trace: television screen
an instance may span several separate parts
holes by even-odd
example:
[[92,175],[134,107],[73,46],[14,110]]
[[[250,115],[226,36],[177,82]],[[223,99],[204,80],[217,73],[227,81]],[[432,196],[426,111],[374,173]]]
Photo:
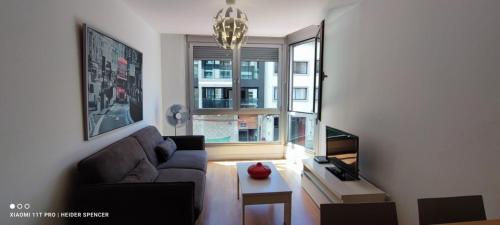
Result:
[[326,154],[328,159],[337,167],[344,173],[349,176],[356,178],[358,177],[358,136],[330,127],[326,127]]

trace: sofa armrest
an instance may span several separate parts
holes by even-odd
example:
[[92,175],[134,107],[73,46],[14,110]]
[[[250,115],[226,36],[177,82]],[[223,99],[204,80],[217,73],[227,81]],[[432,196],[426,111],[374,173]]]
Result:
[[186,135],[184,136],[164,136],[164,139],[168,138],[167,137],[172,139],[176,144],[178,150],[205,150],[205,137],[202,135]]
[[74,218],[75,224],[144,224],[155,224],[161,221],[171,224],[194,225],[195,220],[194,213],[194,183],[190,182],[183,182],[161,183],[134,183],[112,184],[101,184],[85,185],[79,188],[76,198],[76,211],[81,213],[88,212],[107,212],[110,217],[104,218]]

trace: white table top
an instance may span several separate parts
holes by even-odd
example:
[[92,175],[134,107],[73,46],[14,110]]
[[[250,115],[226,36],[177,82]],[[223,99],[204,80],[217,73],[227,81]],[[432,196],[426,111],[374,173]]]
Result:
[[281,176],[279,172],[274,165],[270,162],[261,162],[265,165],[269,166],[272,172],[268,178],[260,180],[251,178],[248,173],[247,170],[250,165],[254,164],[256,163],[237,163],[237,171],[239,178],[241,193],[242,195],[255,194],[285,193],[292,192],[287,183]]

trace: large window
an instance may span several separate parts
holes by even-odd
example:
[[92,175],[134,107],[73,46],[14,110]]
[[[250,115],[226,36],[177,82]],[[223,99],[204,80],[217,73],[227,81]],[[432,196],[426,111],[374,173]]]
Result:
[[321,79],[321,47],[318,37],[294,44],[290,46],[290,72],[289,101],[288,128],[288,143],[301,146],[309,150],[313,150],[315,145],[316,129],[316,123],[319,118],[320,106],[320,91],[321,87],[320,83]]
[[316,78],[314,68],[307,68],[316,64],[315,49],[315,43],[313,39],[290,46],[291,48],[291,71],[293,71],[290,75],[290,91],[289,96],[290,100],[289,105],[289,110],[294,112],[315,113],[315,103],[314,94]]
[[193,134],[205,135],[207,143],[272,142],[280,141],[280,113],[278,105],[280,101],[280,93],[278,92],[280,85],[279,45],[254,45],[248,44],[240,49],[232,51],[202,44],[191,44],[192,58],[191,69],[193,90],[192,95],[192,124]]
[[307,149],[312,150],[314,147],[314,142],[316,122],[316,117],[314,104],[315,102],[313,90],[315,90],[315,80],[314,69],[308,67],[316,65],[315,50],[315,44],[314,39],[311,39],[297,44],[291,45],[290,60],[291,69],[290,78],[289,101],[288,132],[288,143],[301,146]]

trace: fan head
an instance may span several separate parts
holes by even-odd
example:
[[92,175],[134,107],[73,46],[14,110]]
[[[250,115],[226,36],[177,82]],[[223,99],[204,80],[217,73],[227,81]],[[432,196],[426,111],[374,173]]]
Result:
[[188,115],[187,111],[185,107],[179,104],[175,104],[171,106],[170,106],[168,111],[167,112],[167,122],[171,125],[176,127],[180,127],[184,125],[187,121],[188,117]]

